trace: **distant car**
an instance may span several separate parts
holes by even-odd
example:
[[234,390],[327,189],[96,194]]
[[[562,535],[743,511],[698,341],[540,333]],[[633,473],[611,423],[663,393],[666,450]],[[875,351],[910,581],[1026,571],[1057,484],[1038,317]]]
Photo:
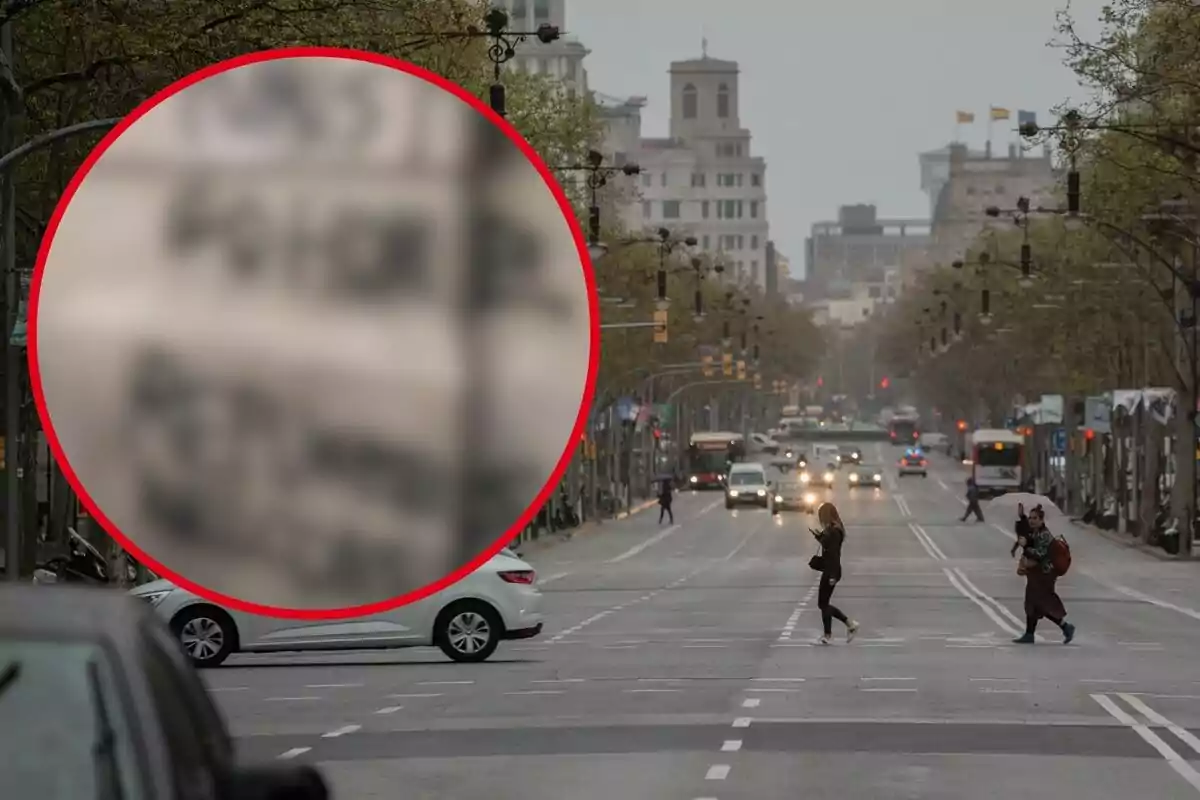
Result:
[[793,474],[778,480],[775,485],[774,508],[775,513],[785,510],[797,510],[812,513],[819,501],[818,495],[814,492],[804,483],[800,481],[797,475]]
[[879,466],[859,463],[853,466],[847,474],[847,480],[850,488],[863,487],[870,487],[877,488],[882,487],[882,470]]
[[491,656],[501,641],[537,637],[543,629],[542,597],[533,567],[506,548],[464,579],[422,600],[353,623],[345,620],[309,621],[299,625],[295,620],[267,617],[224,608],[162,579],[133,589],[130,594],[150,604],[170,628],[196,667],[218,666],[235,652],[277,652],[382,649],[435,646],[455,662],[483,662]]
[[913,451],[909,451],[899,460],[898,469],[898,476],[901,477],[912,475],[918,475],[922,477],[927,477],[927,459],[923,453]]
[[769,482],[764,465],[751,463],[734,464],[728,475],[725,498],[725,509],[731,509],[740,505],[754,505],[770,509],[771,499]]
[[860,448],[854,447],[841,447],[838,452],[838,463],[842,465],[852,465],[860,463],[862,458],[862,454]]
[[819,486],[827,488],[833,488],[836,481],[836,473],[833,465],[827,465],[825,469],[820,471],[805,470],[801,472],[800,478],[802,483],[812,486]]
[[143,604],[108,588],[21,585],[0,587],[0,709],[6,724],[0,725],[0,758],[5,798],[107,798],[111,800],[193,800],[197,798],[287,798],[291,800],[325,800],[330,793],[319,771],[313,766],[291,763],[245,764],[238,756],[231,734],[207,690],[163,623]]
[[778,453],[781,448],[780,443],[773,438],[765,434],[759,433],[752,433],[749,438],[752,446],[761,451],[770,455],[774,455]]

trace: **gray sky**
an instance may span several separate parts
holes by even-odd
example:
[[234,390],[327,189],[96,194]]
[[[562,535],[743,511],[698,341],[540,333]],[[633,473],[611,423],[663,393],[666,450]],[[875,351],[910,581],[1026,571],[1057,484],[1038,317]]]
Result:
[[[668,62],[700,56],[702,36],[707,36],[711,56],[740,62],[741,121],[752,131],[754,150],[768,160],[769,219],[774,240],[791,262],[794,276],[802,276],[805,238],[814,222],[835,218],[839,204],[875,203],[881,216],[925,217],[928,213],[928,198],[921,192],[917,153],[943,146],[955,136],[955,110],[975,111],[976,124],[962,128],[962,140],[980,149],[986,142],[988,106],[1010,108],[1014,120],[994,125],[993,148],[1002,151],[1015,139],[1015,111],[1033,110],[1044,123],[1052,107],[1066,98],[1086,96],[1062,61],[1062,52],[1046,46],[1054,36],[1055,13],[1067,0],[736,0],[567,0],[567,29],[593,51],[586,62],[591,88],[614,96],[645,95],[650,99],[643,117],[644,136],[667,134]],[[1094,34],[1102,0],[1074,0],[1071,4],[1082,29]]]

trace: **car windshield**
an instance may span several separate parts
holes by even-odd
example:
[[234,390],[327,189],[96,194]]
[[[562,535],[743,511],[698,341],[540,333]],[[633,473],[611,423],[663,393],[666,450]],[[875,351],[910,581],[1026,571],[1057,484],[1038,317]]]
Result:
[[760,486],[764,484],[764,480],[761,473],[753,471],[740,471],[731,473],[729,480],[730,486]]
[[869,464],[861,464],[856,467],[856,472],[866,474],[878,472],[879,468],[878,466]]
[[145,796],[138,774],[124,703],[120,699],[111,662],[100,645],[90,642],[16,639],[0,636],[0,720],[0,776],[13,797],[93,800],[137,800]]

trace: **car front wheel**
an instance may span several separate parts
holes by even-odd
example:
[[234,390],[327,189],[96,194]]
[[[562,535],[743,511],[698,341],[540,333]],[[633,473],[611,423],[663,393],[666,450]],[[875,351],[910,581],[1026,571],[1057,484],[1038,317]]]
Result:
[[197,668],[216,667],[223,663],[236,649],[237,633],[233,621],[227,613],[213,606],[193,606],[182,611],[171,621],[171,627],[185,654]]
[[445,655],[455,662],[477,663],[487,660],[497,648],[502,636],[503,624],[498,614],[491,606],[479,601],[468,600],[452,604],[440,614],[434,630],[435,642]]

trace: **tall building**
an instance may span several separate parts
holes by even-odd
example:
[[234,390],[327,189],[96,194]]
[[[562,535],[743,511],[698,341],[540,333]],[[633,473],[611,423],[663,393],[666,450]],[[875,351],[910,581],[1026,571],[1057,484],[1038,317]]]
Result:
[[711,58],[706,53],[700,58],[670,64],[670,134],[664,138],[642,138],[635,159],[642,169],[640,205],[628,210],[626,223],[636,229],[664,227],[697,236],[701,248],[716,255],[727,266],[724,275],[767,288],[767,251],[769,235],[765,182],[766,161],[752,152],[752,133],[741,125],[739,103],[739,70],[737,62]]
[[[564,34],[558,41],[544,44],[531,37],[516,47],[516,54],[510,63],[513,68],[527,73],[548,75],[562,81],[568,92],[583,94],[588,90],[587,74],[583,62],[590,51],[574,35]],[[509,14],[510,30],[525,32],[536,31],[541,24],[550,24],[567,31],[566,0],[494,0],[491,6],[502,8]]]
[[947,179],[940,185],[932,219],[931,239],[926,250],[906,264],[906,270],[940,264],[944,265],[964,256],[975,244],[982,232],[993,228],[1007,230],[1012,228],[1011,218],[989,218],[984,211],[989,207],[1013,209],[1020,197],[1030,198],[1031,205],[1053,207],[1057,202],[1055,196],[1060,186],[1060,176],[1047,149],[1038,154],[1028,154],[1016,145],[1009,145],[1006,157],[996,158],[990,152],[976,153],[961,144],[953,144],[948,149],[949,158]]
[[894,297],[898,290],[900,269],[907,252],[924,251],[930,240],[930,224],[928,220],[878,218],[875,205],[841,206],[836,221],[816,222],[806,243],[806,293],[810,300],[865,298],[869,300],[886,300]]

